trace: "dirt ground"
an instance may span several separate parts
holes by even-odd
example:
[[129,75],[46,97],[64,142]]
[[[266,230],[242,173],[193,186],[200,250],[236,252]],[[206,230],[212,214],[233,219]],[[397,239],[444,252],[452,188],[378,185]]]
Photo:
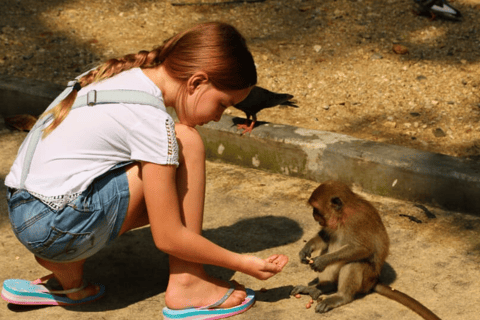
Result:
[[[155,47],[168,37],[197,23],[214,20],[221,20],[235,25],[245,36],[256,61],[260,85],[277,92],[287,92],[294,95],[300,108],[274,108],[260,112],[258,120],[348,134],[357,137],[462,157],[480,158],[480,61],[480,5],[478,0],[453,0],[449,1],[465,16],[461,23],[415,15],[414,0],[267,0],[263,2],[235,3],[215,5],[176,6],[171,3],[192,2],[222,2],[217,0],[136,0],[72,0],[3,0],[0,15],[0,72],[15,76],[44,80],[62,84],[106,59]],[[393,45],[403,45],[409,54],[398,54],[393,51]],[[245,116],[231,107],[227,112],[235,116]]]
[[[305,309],[309,298],[304,295],[300,300],[288,295],[295,284],[306,284],[316,277],[309,267],[299,263],[298,253],[308,239],[318,232],[318,226],[314,221],[305,202],[316,186],[315,182],[217,163],[207,162],[207,188],[205,212],[204,235],[216,243],[236,252],[252,254],[265,258],[274,253],[283,253],[291,259],[281,273],[264,282],[245,275],[216,267],[207,267],[211,274],[224,279],[234,279],[256,291],[257,301],[253,308],[235,319],[254,319],[281,320],[310,319],[363,320],[386,319],[416,320],[420,318],[414,313],[397,303],[375,294],[367,295],[352,303],[323,315],[316,314],[313,308]],[[428,219],[423,211],[414,204],[365,195],[379,209],[391,240],[391,250],[382,277],[383,281],[421,301],[443,319],[477,320],[480,312],[480,217],[428,208],[437,218]],[[0,319],[41,319],[52,318],[77,320],[98,319],[160,319],[168,277],[168,260],[166,255],[155,248],[149,228],[141,228],[128,233],[87,261],[85,273],[90,281],[104,284],[107,289],[106,297],[93,304],[74,307],[28,307],[11,305],[0,299]],[[9,278],[35,279],[48,273],[36,263],[34,258],[16,239],[7,222],[5,188],[2,181],[0,188],[0,283]],[[13,132],[0,135],[0,180],[6,176],[25,133]]]
[[[475,159],[480,156],[479,28],[480,8],[476,0],[450,1],[464,14],[465,20],[459,23],[416,16],[411,0],[277,0],[254,3],[193,6],[173,6],[168,0],[91,0],[87,1],[39,0],[3,0],[0,14],[0,72],[14,76],[44,80],[62,84],[105,59],[154,47],[164,39],[196,23],[219,19],[234,24],[245,36],[256,60],[260,85],[271,90],[294,94],[299,108],[274,108],[260,112],[259,120],[343,133],[366,139]],[[307,240],[318,231],[305,202],[317,183],[209,161],[204,231],[205,236],[228,249],[265,257],[273,253],[284,253],[291,259],[282,273],[264,282],[220,268],[209,267],[210,273],[225,279],[233,278],[257,291],[257,302],[251,310],[235,319],[318,319],[357,320],[388,319],[416,320],[418,316],[404,307],[376,294],[372,294],[324,315],[315,314],[313,309],[306,309],[307,297],[296,299],[288,295],[294,285],[307,283],[315,278],[313,271],[298,262],[297,254]],[[391,251],[382,280],[421,301],[443,319],[477,320],[480,313],[480,218],[431,208],[437,218],[429,220],[416,204],[365,195],[378,207],[391,238]],[[73,308],[50,307],[40,308],[17,307],[0,300],[0,319],[138,319],[161,319],[168,271],[167,256],[155,249],[148,227],[129,232],[87,262],[86,275],[90,281],[103,283],[107,288],[107,295],[97,303]],[[0,281],[9,278],[36,279],[46,273],[15,238],[6,221],[5,187],[0,183]],[[0,180],[5,178],[24,133],[2,130],[0,138]],[[400,55],[391,51],[394,43],[407,47],[410,54]],[[241,113],[231,108],[226,112],[243,117]]]

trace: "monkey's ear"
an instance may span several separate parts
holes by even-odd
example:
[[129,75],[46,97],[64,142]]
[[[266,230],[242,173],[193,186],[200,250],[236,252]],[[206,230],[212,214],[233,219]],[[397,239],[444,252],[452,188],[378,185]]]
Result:
[[341,210],[343,206],[343,201],[338,197],[332,197],[330,201],[334,209],[337,211]]

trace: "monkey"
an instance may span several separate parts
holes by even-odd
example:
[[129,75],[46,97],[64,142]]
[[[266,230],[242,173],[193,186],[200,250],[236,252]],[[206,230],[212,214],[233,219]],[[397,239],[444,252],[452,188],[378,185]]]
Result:
[[[307,286],[299,285],[293,288],[291,295],[307,294],[317,301],[315,312],[323,313],[353,301],[357,294],[365,294],[374,291],[406,306],[427,320],[441,320],[433,312],[411,297],[378,281],[381,271],[389,252],[389,239],[386,229],[376,208],[368,201],[351,190],[348,185],[338,181],[331,181],[320,184],[313,192],[308,201],[309,205],[313,208],[313,217],[321,227],[319,233],[306,243],[299,253],[301,263],[308,264],[314,271],[319,272],[317,283]],[[319,257],[310,258],[312,253],[320,251]]]

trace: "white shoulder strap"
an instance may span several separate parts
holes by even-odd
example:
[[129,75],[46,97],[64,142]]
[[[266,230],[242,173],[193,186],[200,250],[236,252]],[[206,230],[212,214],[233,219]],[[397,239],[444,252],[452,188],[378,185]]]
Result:
[[[72,109],[87,106],[92,106],[100,104],[124,103],[150,105],[160,109],[164,107],[163,101],[160,99],[144,91],[132,90],[105,90],[101,91],[91,90],[85,95],[78,97],[72,105]],[[42,134],[42,126],[48,121],[52,119],[52,114],[39,120],[31,130],[31,137],[27,149],[22,169],[20,185],[20,189],[24,189],[25,183],[31,164],[36,147]],[[69,81],[67,88],[50,104],[46,110],[48,110],[59,104],[66,96],[72,92],[73,88],[77,82],[77,80]]]

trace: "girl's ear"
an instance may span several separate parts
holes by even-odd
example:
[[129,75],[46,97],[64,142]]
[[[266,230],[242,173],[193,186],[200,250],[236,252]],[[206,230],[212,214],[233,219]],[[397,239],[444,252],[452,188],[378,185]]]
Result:
[[204,72],[199,71],[195,73],[188,79],[187,84],[187,91],[189,94],[193,94],[198,87],[203,84],[207,84],[208,82],[208,75]]

